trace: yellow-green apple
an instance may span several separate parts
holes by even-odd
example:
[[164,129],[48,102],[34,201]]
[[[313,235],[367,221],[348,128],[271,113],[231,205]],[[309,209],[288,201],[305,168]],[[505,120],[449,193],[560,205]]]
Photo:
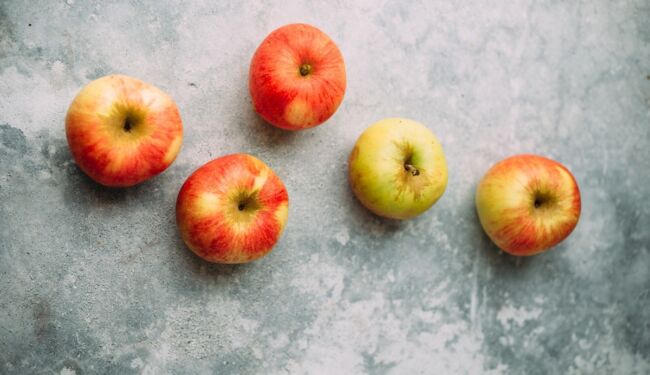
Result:
[[498,247],[513,255],[523,256],[534,255],[554,246],[566,238],[574,229],[577,224],[581,210],[581,202],[579,189],[575,179],[568,169],[556,161],[536,155],[523,154],[510,157],[500,161],[489,169],[478,185],[475,198],[478,215],[482,226],[487,234]]
[[334,114],[343,99],[346,86],[346,76],[343,58],[335,43],[324,33],[315,27],[305,24],[288,24],[274,31],[264,39],[252,58],[249,74],[249,87],[255,111],[271,124],[287,130],[299,130],[314,127],[324,122]]
[[365,130],[358,139],[349,157],[349,178],[353,192],[366,208],[378,215],[396,219],[407,219],[421,214],[431,207],[444,193],[448,178],[445,156],[441,145],[436,137],[423,125],[412,120],[396,118],[388,118],[375,123]]
[[219,263],[245,263],[266,255],[273,247],[280,237],[288,217],[288,193],[280,178],[264,163],[255,157],[245,154],[232,154],[211,161],[196,170],[185,182],[178,195],[176,207],[177,225],[184,241],[193,252],[207,261]]
[[115,187],[132,186],[161,173],[174,161],[181,147],[183,134],[182,123],[178,109],[172,98],[160,89],[134,78],[122,75],[110,75],[95,80],[86,85],[75,98],[69,107],[66,118],[66,133],[69,147],[76,163],[90,178],[103,185]]

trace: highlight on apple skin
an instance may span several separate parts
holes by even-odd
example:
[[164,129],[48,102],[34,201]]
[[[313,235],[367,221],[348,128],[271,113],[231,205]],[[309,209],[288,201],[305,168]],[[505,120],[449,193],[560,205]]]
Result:
[[249,69],[249,87],[255,111],[271,124],[277,127],[288,130],[302,130],[322,124],[334,114],[342,101],[346,86],[345,66],[342,55],[334,42],[323,32],[315,27],[305,24],[290,24],[279,28],[267,36],[255,52]]
[[497,246],[509,254],[520,256],[528,256],[540,253],[556,245],[565,239],[575,228],[579,219],[581,210],[581,200],[578,185],[574,177],[566,167],[556,161],[536,155],[524,154],[507,158],[499,162],[489,169],[478,185],[476,193],[476,207],[481,224],[486,233]]
[[395,219],[406,219],[422,214],[438,201],[445,191],[448,179],[446,162],[442,146],[436,137],[423,125],[413,120],[397,118],[388,118],[375,123],[365,130],[358,139],[349,157],[349,179],[353,192],[364,206],[377,215]]
[[95,80],[86,85],[75,98],[69,107],[66,118],[66,135],[70,150],[77,165],[93,180],[103,185],[113,187],[127,187],[140,183],[161,173],[174,161],[181,147],[183,135],[183,126],[177,106],[170,96],[158,88],[134,78],[122,75],[110,75]]
[[288,218],[288,193],[280,178],[264,163],[251,155],[243,154],[232,154],[208,162],[193,173],[184,183],[178,195],[176,206],[177,225],[184,241],[195,254],[208,261],[218,263],[245,263],[259,258],[270,252],[280,237]]

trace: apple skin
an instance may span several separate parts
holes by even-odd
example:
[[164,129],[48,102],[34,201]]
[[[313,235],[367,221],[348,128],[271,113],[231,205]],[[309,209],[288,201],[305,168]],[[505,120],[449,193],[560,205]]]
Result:
[[279,28],[267,36],[255,52],[250,66],[249,77],[249,87],[255,111],[271,124],[277,127],[288,130],[302,130],[322,124],[334,114],[342,101],[346,86],[345,66],[342,55],[333,41],[324,33],[315,27],[305,24],[290,24]]
[[75,98],[68,109],[65,126],[68,144],[76,164],[93,180],[103,185],[111,187],[128,187],[144,181],[163,172],[175,159],[181,147],[183,135],[182,121],[177,107],[172,98],[158,88],[134,78],[122,75],[110,75],[95,80],[86,85]]
[[536,155],[523,154],[513,156],[500,161],[488,170],[479,183],[476,193],[476,207],[481,224],[486,233],[496,245],[507,253],[518,256],[528,256],[540,253],[556,245],[566,238],[575,228],[579,219],[581,210],[581,199],[577,182],[568,169],[556,161]]
[[358,139],[349,158],[349,180],[353,191],[363,205],[377,215],[395,219],[407,219],[421,214],[430,208],[444,193],[448,179],[446,161],[442,147],[437,138],[423,125],[412,120],[396,118],[390,118],[379,121],[367,128]]
[[269,253],[280,237],[288,218],[288,193],[280,178],[264,163],[251,155],[243,154],[231,154],[208,162],[193,173],[185,182],[178,195],[176,207],[177,226],[184,241],[191,250],[200,257],[208,261],[218,263],[245,263],[259,258]]

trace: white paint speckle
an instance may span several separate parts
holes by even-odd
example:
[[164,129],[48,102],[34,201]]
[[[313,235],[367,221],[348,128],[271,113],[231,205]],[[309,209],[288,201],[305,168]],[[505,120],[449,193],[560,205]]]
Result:
[[60,375],[76,375],[76,371],[67,367],[63,367],[60,372]]
[[503,327],[507,329],[511,328],[513,323],[518,327],[523,327],[525,323],[529,321],[538,319],[542,314],[542,309],[537,307],[531,309],[527,309],[524,307],[514,307],[510,305],[506,305],[501,307],[497,314],[497,319]]
[[347,245],[348,242],[350,238],[349,235],[348,229],[345,227],[343,227],[336,233],[335,238],[337,242],[343,246]]
[[309,262],[299,269],[297,275],[291,280],[291,285],[303,293],[315,299],[323,301],[323,309],[339,301],[344,285],[344,277],[345,279],[344,269],[332,262],[324,259],[317,254],[313,254],[310,259]]
[[51,70],[53,74],[57,75],[61,75],[63,74],[65,70],[65,66],[60,60],[56,60],[56,61],[52,63]]
[[130,366],[133,369],[140,369],[144,367],[144,363],[141,358],[137,357],[131,361]]

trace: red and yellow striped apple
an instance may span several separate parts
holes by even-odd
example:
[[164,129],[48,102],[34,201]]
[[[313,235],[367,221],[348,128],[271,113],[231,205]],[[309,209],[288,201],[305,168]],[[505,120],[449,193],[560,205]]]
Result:
[[423,125],[412,120],[396,118],[390,118],[379,121],[365,130],[358,139],[349,158],[349,178],[353,192],[364,206],[377,215],[397,219],[407,219],[421,214],[430,208],[444,193],[448,178],[445,158],[442,146],[434,135]]
[[260,45],[253,56],[249,73],[249,87],[255,111],[259,113],[266,121],[277,127],[288,130],[300,130],[310,128],[323,123],[335,113],[343,98],[346,86],[345,66],[342,55],[333,41],[324,33],[315,27],[305,24],[290,24],[273,31]]
[[255,157],[245,154],[232,154],[211,161],[196,170],[185,182],[178,195],[176,207],[177,225],[184,241],[193,252],[207,261],[219,263],[245,263],[259,258],[270,252],[282,233],[288,214],[288,193],[280,178],[264,163]]
[[490,168],[480,182],[476,192],[476,207],[481,224],[487,234],[498,247],[510,254],[520,256],[535,255],[556,245],[566,238],[574,229],[578,222],[581,210],[581,202],[579,189],[575,179],[568,169],[556,161],[536,155],[524,154],[506,158]]
[[77,165],[93,180],[105,186],[120,187],[132,186],[159,174],[163,171],[175,160],[182,143],[183,129],[179,112],[172,98],[158,88],[131,77],[120,75],[110,75],[95,80],[86,85],[75,98],[69,108],[66,118],[66,134],[70,150]]

